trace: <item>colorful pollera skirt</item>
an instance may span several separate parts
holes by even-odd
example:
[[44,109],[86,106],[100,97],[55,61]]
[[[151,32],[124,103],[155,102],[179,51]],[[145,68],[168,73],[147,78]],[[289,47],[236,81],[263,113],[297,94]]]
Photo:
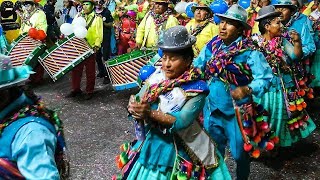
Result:
[[261,104],[262,104],[264,108],[268,111],[269,115],[267,118],[268,123],[270,123],[271,130],[275,132],[275,135],[279,137],[280,140],[278,145],[282,147],[287,147],[300,140],[300,139],[308,137],[316,127],[316,126],[313,121],[309,116],[309,118],[306,122],[307,126],[303,129],[297,129],[293,131],[290,130],[287,125],[288,117],[282,91],[278,90],[279,91],[265,93],[263,97],[260,99],[256,101]]

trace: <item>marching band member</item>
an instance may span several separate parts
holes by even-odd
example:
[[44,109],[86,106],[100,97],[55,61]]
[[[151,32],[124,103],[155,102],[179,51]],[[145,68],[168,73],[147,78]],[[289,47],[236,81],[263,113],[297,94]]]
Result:
[[86,27],[88,31],[85,39],[86,39],[88,43],[95,53],[93,54],[85,60],[72,70],[71,78],[72,80],[72,92],[65,97],[76,97],[82,94],[81,86],[80,88],[83,69],[85,66],[86,76],[86,94],[84,98],[87,100],[92,99],[93,95],[95,83],[95,64],[96,54],[95,54],[100,47],[103,39],[103,21],[101,16],[96,15],[94,10],[95,4],[95,0],[84,0],[80,2],[82,2],[83,10],[75,17],[83,16],[86,21],[87,25]]
[[[32,28],[38,29],[36,30],[41,30],[45,33],[47,33],[48,24],[47,23],[46,16],[43,10],[40,9],[35,1],[36,0],[23,0],[22,3],[22,7],[23,11],[20,18],[21,18],[21,24],[20,33],[30,32],[28,31]],[[35,85],[41,83],[43,80],[44,71],[43,66],[39,65],[33,70],[37,73],[30,76],[30,83],[34,84]]]
[[162,31],[179,24],[179,22],[174,16],[171,8],[168,7],[168,6],[170,2],[169,0],[154,0],[154,8],[149,11],[140,23],[137,29],[136,40],[137,49],[138,48],[144,47],[149,48],[153,48],[157,46],[157,43]]

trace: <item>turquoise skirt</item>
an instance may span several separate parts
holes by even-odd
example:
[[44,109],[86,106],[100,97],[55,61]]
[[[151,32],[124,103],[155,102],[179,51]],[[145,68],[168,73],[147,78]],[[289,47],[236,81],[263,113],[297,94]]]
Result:
[[262,104],[264,108],[268,111],[269,115],[266,120],[270,123],[271,130],[275,132],[275,135],[279,137],[280,140],[278,145],[282,147],[287,147],[300,140],[300,139],[308,137],[316,127],[316,126],[313,121],[309,116],[309,119],[305,122],[307,123],[307,127],[306,128],[302,130],[301,127],[299,130],[291,131],[290,130],[287,125],[288,116],[286,110],[285,101],[284,103],[283,95],[281,91],[277,91],[275,92],[268,92],[260,99],[256,101],[261,104]]
[[[127,179],[130,180],[138,180],[136,179],[143,180],[170,180],[170,178],[172,173],[171,169],[165,172],[160,172],[159,170],[155,169],[149,169],[137,161],[133,167]],[[221,155],[217,154],[219,158],[219,165],[213,172],[208,179],[213,180],[231,180],[231,177],[228,170],[227,166],[224,161]]]
[[312,81],[311,86],[314,87],[320,87],[320,49],[318,49],[315,54],[315,55],[312,65],[311,69],[311,73],[315,76],[315,79]]

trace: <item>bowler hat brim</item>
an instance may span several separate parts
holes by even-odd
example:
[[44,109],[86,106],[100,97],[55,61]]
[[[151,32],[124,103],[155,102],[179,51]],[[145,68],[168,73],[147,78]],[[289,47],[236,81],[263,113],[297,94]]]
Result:
[[283,7],[288,8],[295,10],[297,9],[297,6],[290,4],[272,4],[275,8],[279,7]]
[[92,0],[80,0],[81,3],[88,2],[90,2],[95,5],[96,3],[97,5],[97,2]]
[[256,21],[260,21],[264,19],[278,17],[281,15],[281,12],[273,12],[271,13],[265,14],[261,16],[259,16],[254,20]]
[[21,78],[18,78],[11,82],[4,84],[0,84],[0,90],[6,89],[16,86],[24,85],[24,84],[28,79],[30,77],[25,77]]
[[191,35],[189,35],[188,38],[187,44],[186,42],[184,45],[178,46],[167,46],[163,43],[165,42],[159,42],[158,45],[159,48],[164,51],[175,51],[185,49],[191,47],[196,41],[196,37]]
[[35,3],[33,4],[37,3],[33,0],[23,0],[20,2],[25,3],[23,2]]
[[167,0],[153,0],[153,2],[165,3],[169,3],[167,4],[171,3]]
[[238,19],[232,16],[223,14],[218,14],[217,12],[216,16],[219,16],[217,17],[224,19],[222,18],[227,19],[229,19],[237,21],[241,23],[245,29],[250,30],[248,29],[252,29],[252,28],[249,24]]

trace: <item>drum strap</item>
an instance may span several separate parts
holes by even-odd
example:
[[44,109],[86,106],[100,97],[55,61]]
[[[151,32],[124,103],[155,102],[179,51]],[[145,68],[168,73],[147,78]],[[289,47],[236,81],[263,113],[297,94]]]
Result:
[[96,16],[95,14],[92,19],[90,21],[86,27],[86,28],[88,31],[91,26]]
[[[148,31],[146,36],[145,36],[142,44],[141,47],[145,47],[144,46],[146,43],[148,36],[149,36],[150,28],[149,31]],[[150,11],[147,15],[145,23],[144,27],[145,26],[146,26],[148,18],[149,18],[150,14]]]

